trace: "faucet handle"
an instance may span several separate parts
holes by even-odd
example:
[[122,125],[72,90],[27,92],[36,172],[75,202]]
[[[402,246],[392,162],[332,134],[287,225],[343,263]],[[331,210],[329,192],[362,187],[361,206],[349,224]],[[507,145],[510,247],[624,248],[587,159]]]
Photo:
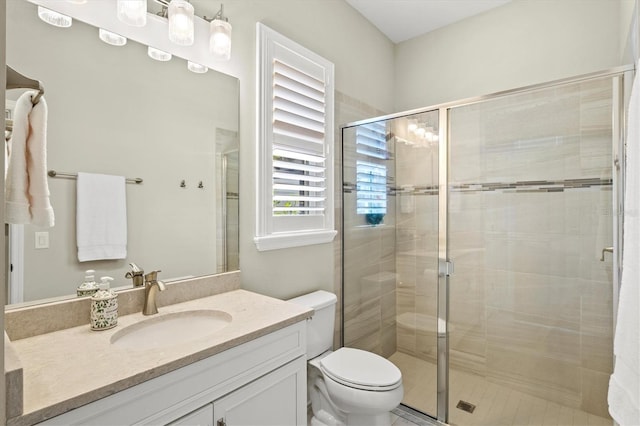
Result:
[[130,263],[132,270],[128,272],[125,274],[125,278],[129,278],[133,280],[133,287],[137,287],[144,285],[143,278],[144,271],[140,268],[134,263]]
[[131,266],[133,275],[140,275],[144,274],[144,270],[136,265],[134,262],[128,264]]
[[158,271],[154,271],[150,272],[144,276],[146,282],[158,281],[157,280],[157,274],[162,271],[160,270],[156,270]]

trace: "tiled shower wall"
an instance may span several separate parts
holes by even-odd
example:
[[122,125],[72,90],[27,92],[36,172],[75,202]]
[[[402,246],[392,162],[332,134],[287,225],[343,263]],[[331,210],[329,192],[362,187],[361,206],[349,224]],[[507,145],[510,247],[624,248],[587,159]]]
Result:
[[[384,272],[394,273],[395,269],[394,257],[395,245],[395,230],[393,226],[392,215],[385,217],[385,227],[365,227],[363,217],[355,214],[355,192],[347,194],[344,225],[342,224],[343,204],[342,173],[346,176],[345,180],[355,182],[355,137],[346,137],[344,141],[354,141],[346,144],[345,153],[346,159],[343,171],[342,137],[340,125],[336,125],[335,168],[336,173],[335,182],[336,227],[338,231],[334,245],[336,249],[335,260],[336,267],[335,292],[338,297],[338,308],[341,304],[343,279],[341,274],[344,270],[345,280],[345,316],[348,326],[345,333],[345,346],[360,348],[387,355],[383,352],[382,347],[395,349],[395,278],[379,283],[375,278],[371,284],[376,288],[364,287],[361,280],[366,276]],[[344,124],[382,115],[386,113],[341,92],[335,92],[335,107],[336,123]],[[336,309],[334,348],[340,347],[342,332],[342,309]],[[350,253],[343,255],[340,242],[344,231],[348,240],[343,247]],[[385,331],[385,337],[383,342],[383,327]]]
[[[344,282],[344,342],[345,346],[367,350],[385,357],[392,355],[396,350],[396,242],[395,209],[389,207],[381,225],[367,225],[364,215],[356,213],[356,189],[347,189],[344,193],[344,262],[343,266]],[[345,183],[355,184],[356,170],[355,147],[347,146],[343,151],[345,165],[343,169]],[[393,181],[394,165],[392,161],[386,161],[389,181]]]

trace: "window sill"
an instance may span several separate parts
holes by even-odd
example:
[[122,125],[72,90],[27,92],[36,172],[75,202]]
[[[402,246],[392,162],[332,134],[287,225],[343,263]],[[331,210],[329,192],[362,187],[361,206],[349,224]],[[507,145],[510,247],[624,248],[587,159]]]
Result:
[[323,230],[321,231],[316,231],[293,233],[284,233],[258,237],[254,237],[254,241],[258,250],[261,251],[265,251],[304,246],[327,243],[332,242],[338,231],[333,230]]

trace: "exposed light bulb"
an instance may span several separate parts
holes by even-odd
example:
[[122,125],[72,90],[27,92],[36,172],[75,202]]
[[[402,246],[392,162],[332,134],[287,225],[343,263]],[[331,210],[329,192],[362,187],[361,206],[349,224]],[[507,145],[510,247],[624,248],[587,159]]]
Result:
[[111,45],[118,46],[124,46],[127,42],[127,38],[115,33],[99,28],[99,38],[106,43]]
[[153,59],[159,61],[168,61],[172,59],[172,55],[169,53],[153,47],[149,46],[148,47],[148,56]]
[[119,20],[129,25],[141,27],[146,25],[147,13],[147,0],[117,0],[117,16]]
[[189,70],[195,73],[199,73],[200,74],[205,73],[208,71],[208,67],[205,66],[194,62],[188,61],[187,62],[187,66]]
[[66,28],[70,27],[72,24],[72,18],[68,16],[43,7],[38,5],[37,9],[38,15],[40,19],[49,24],[57,27]]
[[184,0],[171,0],[168,8],[169,30],[169,39],[174,43],[180,45],[188,46],[194,44],[194,8],[190,3]]

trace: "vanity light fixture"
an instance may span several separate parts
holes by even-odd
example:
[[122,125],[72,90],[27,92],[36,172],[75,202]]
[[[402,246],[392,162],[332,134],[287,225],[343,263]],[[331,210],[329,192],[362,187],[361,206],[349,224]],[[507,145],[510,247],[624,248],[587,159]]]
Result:
[[169,53],[153,47],[149,46],[148,47],[148,56],[153,59],[159,61],[168,61],[172,59],[172,55]]
[[168,6],[169,34],[169,39],[174,43],[178,45],[191,46],[194,42],[194,7],[187,0],[171,0]]
[[[194,7],[189,0],[153,0],[162,6],[162,11],[156,12],[158,16],[168,19],[168,39],[179,46],[192,46],[195,41],[195,18],[201,19],[209,23],[209,44],[208,49],[213,58],[219,60],[229,60],[231,53],[231,39],[232,27],[224,13],[224,7],[222,3],[219,10],[212,18],[202,17],[195,15]],[[147,0],[117,0],[117,18],[121,21],[130,25],[141,27],[147,24]],[[69,27],[72,23],[71,17],[38,5],[38,14],[41,19],[49,24],[61,27]],[[104,29],[99,29],[99,38],[110,45],[121,46],[127,43],[127,38]],[[168,61],[172,59],[172,54],[150,46],[148,46],[148,56],[155,60],[162,61]],[[193,72],[204,73],[208,71],[208,67],[198,63],[188,62],[188,69]],[[82,4],[89,0],[66,0],[71,3]]]
[[191,61],[187,61],[187,66],[189,70],[195,73],[202,74],[207,72],[209,68],[205,66]]
[[115,46],[124,46],[127,42],[127,38],[115,33],[99,28],[99,38],[106,43]]
[[[169,19],[169,39],[174,43],[180,45],[192,45],[194,42],[194,21],[196,17],[193,5],[187,0],[154,0],[163,6],[163,10],[156,14]],[[231,53],[231,39],[232,27],[224,13],[224,7],[222,4],[219,10],[212,19],[204,15],[202,19],[210,23],[209,32],[209,51],[216,59],[223,60],[229,60]]]
[[37,9],[38,15],[40,19],[49,24],[57,27],[66,28],[70,27],[72,24],[72,18],[68,16],[43,7],[38,5]]
[[141,27],[146,25],[147,13],[147,0],[117,0],[117,16],[119,20],[129,25]]
[[[223,5],[222,3],[220,9],[210,22],[210,30],[209,51],[216,58],[222,60],[229,60],[231,52],[231,38],[232,26],[228,23],[228,18],[224,16]],[[204,19],[210,21],[205,16]]]

